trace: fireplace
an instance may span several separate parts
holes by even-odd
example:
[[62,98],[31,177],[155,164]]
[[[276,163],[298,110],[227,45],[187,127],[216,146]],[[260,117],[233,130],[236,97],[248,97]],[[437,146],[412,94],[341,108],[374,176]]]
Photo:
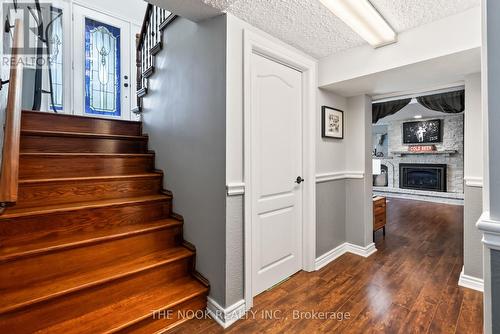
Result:
[[431,191],[446,192],[447,188],[446,172],[447,168],[447,164],[399,164],[400,188]]

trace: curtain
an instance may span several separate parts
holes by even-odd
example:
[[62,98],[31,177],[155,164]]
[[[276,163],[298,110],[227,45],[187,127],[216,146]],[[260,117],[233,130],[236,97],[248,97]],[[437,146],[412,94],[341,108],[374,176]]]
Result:
[[417,98],[418,103],[427,108],[436,111],[447,113],[458,113],[463,112],[465,108],[464,104],[465,98],[465,90],[460,90],[462,91],[457,91],[445,93],[423,96]]
[[387,116],[394,114],[402,109],[406,106],[411,102],[411,98],[403,99],[399,100],[376,103],[372,104],[372,122],[373,124],[378,122],[378,120]]

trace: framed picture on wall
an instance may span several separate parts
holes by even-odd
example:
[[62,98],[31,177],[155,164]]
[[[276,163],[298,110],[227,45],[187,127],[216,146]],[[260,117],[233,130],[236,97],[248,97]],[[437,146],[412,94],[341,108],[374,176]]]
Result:
[[344,139],[344,124],[343,111],[338,109],[326,106],[322,106],[322,137],[327,138]]

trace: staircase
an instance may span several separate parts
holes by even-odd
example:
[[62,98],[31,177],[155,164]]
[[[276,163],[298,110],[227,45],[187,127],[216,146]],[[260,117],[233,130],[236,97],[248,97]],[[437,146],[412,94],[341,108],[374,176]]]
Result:
[[148,137],[142,133],[141,122],[124,121],[23,111],[21,121],[21,136],[19,162],[19,192],[16,206],[7,209],[0,217],[0,333],[155,333],[165,331],[186,320],[181,311],[205,309],[209,284],[195,271],[195,248],[182,239],[183,220],[172,212],[172,194],[162,189],[162,172],[154,169],[154,153],[147,150]]

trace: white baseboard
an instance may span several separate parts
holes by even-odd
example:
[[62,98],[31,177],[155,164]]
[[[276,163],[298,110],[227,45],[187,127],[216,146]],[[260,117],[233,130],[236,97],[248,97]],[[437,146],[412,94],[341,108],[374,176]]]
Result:
[[364,257],[368,257],[377,251],[374,242],[365,247],[360,246],[346,242],[340,245],[328,252],[322,255],[315,260],[315,269],[318,270],[322,268],[339,257],[348,252]]
[[318,270],[322,268],[339,257],[346,253],[346,243],[344,243],[317,258],[315,261],[315,270]]
[[207,310],[210,316],[221,326],[225,329],[244,316],[246,312],[245,300],[241,300],[226,308],[224,308],[217,303],[212,298],[208,297],[207,300]]
[[349,252],[366,258],[375,253],[377,250],[374,243],[369,244],[368,246],[364,247],[349,243],[347,243],[347,252]]
[[464,268],[462,268],[462,269],[458,283],[458,285],[464,287],[472,289],[478,291],[483,292],[484,290],[484,283],[483,279],[482,279],[464,274]]

